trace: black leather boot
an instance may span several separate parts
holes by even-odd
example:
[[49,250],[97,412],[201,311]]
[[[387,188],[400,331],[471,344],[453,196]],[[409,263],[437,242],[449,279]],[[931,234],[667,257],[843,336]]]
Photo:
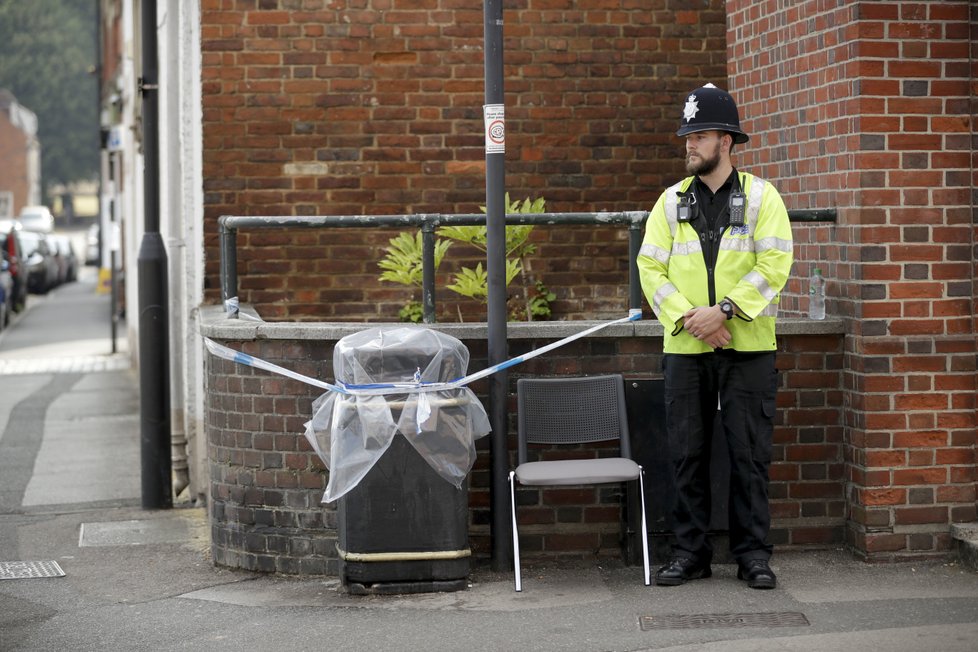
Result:
[[686,557],[674,557],[665,565],[658,569],[655,576],[655,585],[668,586],[674,586],[683,584],[690,580],[710,577],[712,573],[709,564],[702,564]]

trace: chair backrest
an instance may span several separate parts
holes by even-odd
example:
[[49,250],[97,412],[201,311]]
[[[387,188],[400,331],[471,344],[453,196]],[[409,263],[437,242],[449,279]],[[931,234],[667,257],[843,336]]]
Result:
[[618,374],[596,376],[559,378],[525,378],[517,380],[518,416],[518,459],[520,464],[527,462],[527,444],[577,444],[620,439],[622,457],[630,457],[630,447],[622,376]]

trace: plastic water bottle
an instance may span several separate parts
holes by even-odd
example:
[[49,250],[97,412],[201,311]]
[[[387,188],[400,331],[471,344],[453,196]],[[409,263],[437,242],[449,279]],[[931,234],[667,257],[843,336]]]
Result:
[[820,320],[825,319],[825,280],[822,274],[821,268],[816,267],[809,281],[809,319]]

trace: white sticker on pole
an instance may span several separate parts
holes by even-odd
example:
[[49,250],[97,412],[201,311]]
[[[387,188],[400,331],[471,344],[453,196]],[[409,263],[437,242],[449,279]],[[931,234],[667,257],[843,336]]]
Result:
[[485,140],[486,153],[505,153],[505,139],[504,104],[492,104],[484,106]]
[[115,252],[121,251],[121,225],[117,222],[112,222],[110,226],[109,239],[109,250]]

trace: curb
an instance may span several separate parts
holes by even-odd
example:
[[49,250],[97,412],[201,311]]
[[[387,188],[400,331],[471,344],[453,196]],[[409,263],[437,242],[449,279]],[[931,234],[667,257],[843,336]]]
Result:
[[962,565],[972,570],[978,571],[978,522],[973,523],[951,524],[951,535],[954,542],[954,548]]

